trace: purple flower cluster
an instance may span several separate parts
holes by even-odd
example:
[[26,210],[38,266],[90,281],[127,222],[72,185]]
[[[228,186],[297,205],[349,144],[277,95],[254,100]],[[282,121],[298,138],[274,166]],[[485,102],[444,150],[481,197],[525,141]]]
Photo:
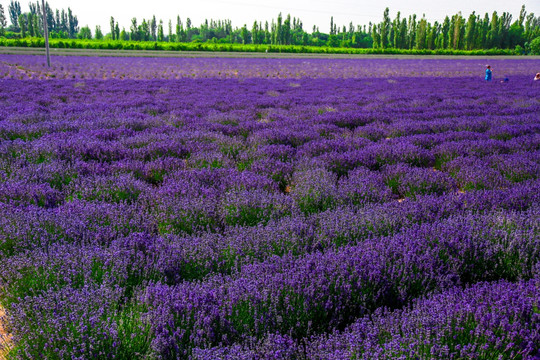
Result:
[[379,309],[367,317],[361,318],[344,331],[325,336],[314,337],[301,346],[288,335],[271,334],[261,340],[255,339],[231,346],[203,349],[195,349],[193,358],[198,360],[209,359],[231,360],[236,359],[334,359],[342,360],[357,359],[418,359],[433,358],[456,359],[484,359],[507,358],[536,359],[538,355],[539,330],[538,312],[539,287],[536,281],[479,283],[467,289],[451,288],[443,293],[416,300],[408,308],[392,312],[386,308]]
[[36,57],[0,55],[0,305],[7,313],[0,320],[11,335],[14,358],[208,359],[533,358],[539,354],[538,323],[540,264],[540,110],[537,87],[519,85],[532,61],[495,59],[498,68],[507,68],[517,81],[486,84],[472,77],[473,60],[317,59],[188,59],[58,58],[50,71]]
[[[475,76],[483,79],[484,64],[490,63],[497,72],[495,77],[504,75],[512,77],[527,74],[531,80],[537,65],[537,59],[523,59],[510,61],[503,59],[474,57],[457,59],[429,57],[419,60],[410,58],[394,59],[390,57],[377,59],[377,56],[353,58],[334,57],[324,58],[311,57],[274,59],[270,58],[230,58],[226,59],[215,57],[192,58],[188,57],[134,57],[128,58],[77,56],[53,56],[52,67],[48,69],[42,58],[37,56],[15,55],[0,55],[0,77],[19,79],[74,79],[78,80],[95,79],[102,80],[119,79],[138,79],[223,78],[278,78],[285,79],[318,78],[429,77],[468,77]],[[416,103],[430,106],[430,98],[426,100],[418,99]],[[84,81],[77,86],[84,87]]]

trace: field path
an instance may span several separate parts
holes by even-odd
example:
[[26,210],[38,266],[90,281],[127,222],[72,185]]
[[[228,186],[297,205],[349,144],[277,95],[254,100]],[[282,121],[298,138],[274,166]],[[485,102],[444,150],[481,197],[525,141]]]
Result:
[[[176,51],[154,50],[116,50],[94,49],[78,49],[50,48],[51,56],[101,56],[124,57],[160,57],[215,58],[320,58],[353,59],[431,59],[478,59],[482,58],[497,59],[540,59],[540,56],[506,56],[502,55],[490,56],[441,55],[417,55],[377,54],[335,54],[313,53],[272,53],[250,52],[233,52],[193,51]],[[27,55],[45,55],[45,48],[6,47],[0,46],[0,54]]]

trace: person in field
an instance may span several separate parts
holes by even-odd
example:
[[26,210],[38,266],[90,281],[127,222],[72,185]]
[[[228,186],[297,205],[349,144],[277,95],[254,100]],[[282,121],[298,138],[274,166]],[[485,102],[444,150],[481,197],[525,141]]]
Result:
[[540,81],[540,72],[536,74],[534,78],[534,81]]
[[486,65],[485,78],[486,81],[491,81],[492,79],[492,70],[490,65]]

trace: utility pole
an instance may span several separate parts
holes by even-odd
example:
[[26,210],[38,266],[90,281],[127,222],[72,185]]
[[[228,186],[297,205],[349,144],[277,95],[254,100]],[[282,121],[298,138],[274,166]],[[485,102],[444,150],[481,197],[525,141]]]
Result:
[[50,58],[49,47],[48,32],[47,17],[47,13],[45,5],[45,0],[42,0],[43,23],[44,27],[45,46],[46,48],[47,66],[50,67]]

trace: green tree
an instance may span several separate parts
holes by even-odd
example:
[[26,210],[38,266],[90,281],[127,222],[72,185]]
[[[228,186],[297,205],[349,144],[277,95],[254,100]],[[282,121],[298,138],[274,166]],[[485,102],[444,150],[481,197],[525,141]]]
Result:
[[533,55],[540,55],[540,36],[531,41],[530,46],[530,50]]
[[141,25],[138,26],[139,37],[141,41],[148,41],[150,38],[150,32],[149,23],[143,18]]
[[0,36],[3,36],[5,33],[5,28],[7,24],[3,6],[0,3]]
[[185,40],[186,42],[190,42],[191,41],[192,31],[191,23],[191,19],[188,17],[186,20],[186,31]]
[[39,18],[39,14],[38,16],[37,14],[33,16],[33,23],[34,33],[36,37],[42,36],[40,29],[41,29]]
[[138,41],[139,39],[138,27],[137,23],[137,19],[135,17],[131,19],[130,34],[130,40],[134,41]]
[[453,16],[452,42],[451,46],[453,50],[454,49],[462,49],[463,47],[463,43],[464,25],[463,27],[464,20],[460,12],[459,13]]
[[92,35],[91,30],[88,26],[85,26],[81,28],[77,36],[80,39],[92,39]]
[[466,27],[465,36],[465,45],[466,49],[471,50],[475,47],[476,25],[476,16],[474,10],[469,16]]
[[450,20],[448,16],[446,16],[443,22],[441,29],[441,36],[442,40],[440,43],[441,48],[445,49],[448,48],[449,38],[450,24]]
[[488,47],[491,48],[497,47],[500,45],[499,38],[498,25],[499,21],[497,12],[495,11],[494,11],[491,18],[490,27],[488,34]]
[[249,32],[248,32],[246,24],[243,24],[245,25],[241,28],[241,32],[242,42],[244,44],[248,44],[249,42]]
[[95,39],[98,40],[102,40],[104,36],[103,35],[100,25],[97,25],[95,29]]
[[163,22],[161,19],[158,28],[157,40],[161,42],[164,41],[164,37]]
[[32,37],[37,36],[35,35],[34,26],[34,15],[31,13],[27,13],[29,14],[26,14],[27,21],[28,35]]
[[8,11],[12,25],[16,30],[19,30],[19,18],[22,13],[21,8],[19,1],[14,1],[12,0],[8,6]]
[[428,21],[428,23],[426,43],[427,48],[432,50],[436,48],[436,43],[438,35],[440,30],[440,26],[436,20],[432,26]]
[[126,32],[125,28],[122,28],[122,31],[120,33],[119,39],[123,41],[127,41],[130,40],[130,34],[127,32]]
[[277,19],[276,36],[276,44],[283,44],[282,39],[283,41],[283,35],[282,16],[280,12]]
[[395,48],[399,48],[401,47],[400,40],[401,40],[400,33],[401,28],[400,27],[401,21],[400,17],[401,15],[399,11],[398,12],[396,18],[394,19],[392,23],[393,35],[392,37],[391,46]]
[[180,17],[178,14],[177,18],[176,29],[176,41],[180,42],[184,41],[184,34],[183,25]]
[[18,25],[20,30],[21,36],[23,38],[25,38],[27,34],[26,20],[26,16],[24,14],[20,14],[19,17],[18,21]]
[[389,15],[389,9],[388,7],[384,10],[383,17],[383,22],[381,23],[380,30],[380,47],[383,48],[387,48],[389,44],[389,34],[391,26],[391,21]]
[[155,15],[154,14],[150,22],[150,28],[151,36],[152,40],[156,41],[157,37],[157,24]]
[[291,19],[290,14],[288,14],[286,19],[283,24],[283,34],[282,43],[285,44],[291,44]]
[[408,42],[407,47],[408,49],[412,49],[416,43],[416,29],[417,25],[416,18],[416,14],[411,15],[413,16],[409,16],[408,27]]
[[403,18],[401,21],[399,33],[399,48],[404,49],[408,48],[407,47],[407,41],[408,37],[407,30],[407,22],[406,18]]
[[259,35],[259,30],[257,21],[256,20],[253,24],[251,33],[252,35],[252,43],[254,44],[258,44],[259,42],[259,38],[258,33]]
[[70,38],[74,38],[77,34],[79,30],[78,25],[78,21],[77,16],[74,16],[70,8],[68,8],[68,33]]
[[372,28],[372,34],[373,44],[373,48],[380,48],[382,47],[381,42],[380,28],[380,24],[378,25],[374,24]]
[[499,48],[507,48],[511,46],[510,41],[510,27],[512,16],[512,15],[504,11],[502,15],[499,19],[498,30],[500,42]]
[[[53,11],[49,5],[48,2],[45,2],[45,14],[47,21],[47,23],[48,31],[51,32],[60,30],[55,20],[55,15]],[[77,34],[78,28],[72,34],[70,31],[70,37],[75,38],[76,34]],[[73,14],[71,14],[71,17],[73,21]]]
[[61,17],[61,30],[67,33],[68,31],[68,22],[67,13],[62,8]]
[[526,43],[527,42],[531,42],[535,37],[540,36],[540,16],[538,17],[535,16],[534,13],[531,13],[526,16],[525,27],[525,34],[524,34]]
[[115,22],[114,17],[111,16],[110,19],[110,28],[111,38],[112,40],[116,40],[117,39],[116,37],[115,26]]
[[427,47],[427,41],[428,23],[424,15],[420,21],[418,23],[416,34],[416,43],[415,48],[418,49],[426,49]]
[[488,13],[486,13],[480,25],[479,46],[479,47],[483,49],[487,49],[488,47],[488,42],[489,22],[490,22]]
[[264,43],[266,44],[270,44],[271,42],[271,32],[269,30],[269,24],[267,20],[265,23],[265,34]]

